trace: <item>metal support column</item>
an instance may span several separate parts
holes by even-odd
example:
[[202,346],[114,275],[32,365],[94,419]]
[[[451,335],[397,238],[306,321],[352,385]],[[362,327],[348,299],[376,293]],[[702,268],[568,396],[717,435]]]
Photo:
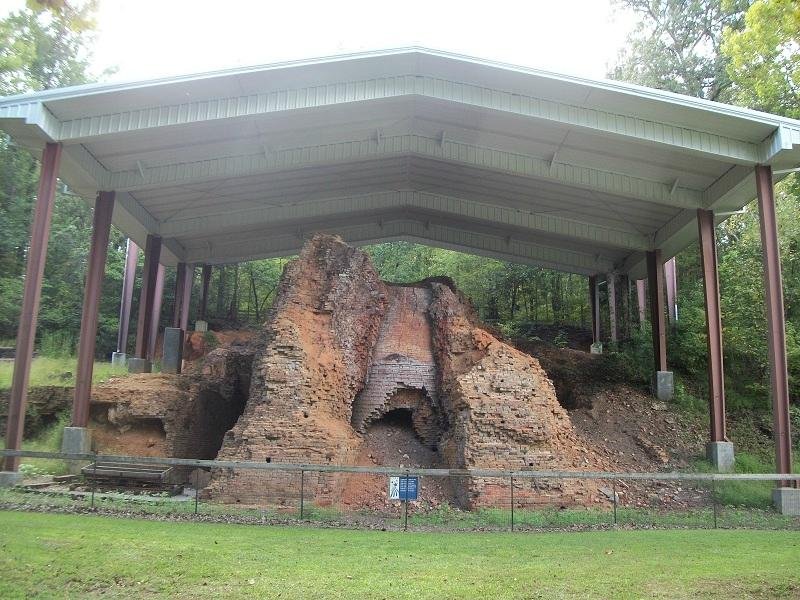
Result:
[[666,343],[664,293],[664,280],[662,254],[660,248],[647,252],[648,287],[650,297],[651,321],[655,371],[667,371]]
[[126,254],[120,305],[118,334],[117,345],[117,352],[123,354],[127,353],[127,341],[129,330],[131,305],[132,301],[135,279],[136,269],[138,261],[138,245],[129,238],[127,239]]
[[722,335],[720,301],[716,245],[714,226],[714,215],[712,211],[698,209],[697,214],[705,299],[708,358],[709,401],[710,417],[710,442],[727,442],[726,427]]
[[[61,145],[56,143],[47,143],[42,156],[38,191],[35,204],[28,251],[22,303],[17,335],[14,367],[7,419],[6,449],[19,450],[22,441],[28,384],[34,346],[42,282],[58,173],[61,155]],[[17,471],[20,461],[19,457],[7,457],[4,462],[4,471]]]
[[92,235],[83,301],[82,317],[81,322],[72,415],[72,427],[87,427],[89,414],[89,398],[90,394],[97,334],[99,306],[103,279],[105,272],[108,244],[115,197],[115,192],[99,192],[94,209]]
[[202,289],[198,313],[198,320],[206,321],[208,300],[209,287],[212,271],[211,265],[204,264],[202,267]]
[[163,297],[165,274],[165,265],[159,264],[157,269],[156,282],[155,286],[151,320],[151,330],[150,334],[147,358],[151,361],[155,359],[155,351],[157,339],[159,331],[160,319]]
[[148,234],[145,249],[145,257],[140,295],[135,354],[137,358],[146,359],[149,347],[152,327],[152,319],[161,247],[161,237]]
[[[772,400],[777,473],[791,473],[792,467],[787,360],[785,337],[785,322],[780,259],[773,184],[771,167],[759,165],[755,169],[761,232],[767,323],[768,346]],[[780,481],[778,487],[794,487],[796,482]]]

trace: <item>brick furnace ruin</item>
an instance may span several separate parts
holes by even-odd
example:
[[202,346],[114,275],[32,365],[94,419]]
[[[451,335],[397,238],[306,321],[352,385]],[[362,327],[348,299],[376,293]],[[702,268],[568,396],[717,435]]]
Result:
[[[265,341],[253,359],[250,390],[244,410],[235,425],[224,436],[217,458],[227,460],[350,465],[363,463],[368,435],[373,425],[388,419],[403,423],[430,452],[432,466],[455,468],[574,470],[596,467],[598,459],[576,435],[566,411],[558,404],[553,385],[536,360],[503,342],[481,325],[467,299],[446,279],[432,279],[410,285],[382,283],[367,254],[331,236],[317,235],[305,245],[299,257],[286,267],[265,333]],[[255,504],[268,498],[278,504],[297,495],[298,480],[294,475],[223,469],[213,473],[209,494],[217,500]],[[520,492],[532,503],[586,504],[596,490],[584,482],[545,483]],[[507,495],[507,489],[494,489],[490,479],[463,477],[451,492],[453,502],[466,508],[496,504]],[[319,473],[305,480],[317,502],[341,503],[353,478],[343,474]]]

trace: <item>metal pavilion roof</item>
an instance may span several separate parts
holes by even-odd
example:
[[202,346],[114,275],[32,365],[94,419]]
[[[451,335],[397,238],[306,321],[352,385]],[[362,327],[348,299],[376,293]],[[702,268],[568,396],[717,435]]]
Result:
[[696,208],[707,208],[723,214],[738,210],[755,196],[753,165],[770,164],[778,170],[800,166],[800,121],[617,82],[586,80],[424,49],[411,48],[262,66],[128,84],[87,85],[0,99],[0,126],[20,145],[37,152],[50,140],[64,144],[60,174],[73,190],[91,200],[99,189],[118,192],[113,222],[142,246],[147,232],[163,236],[163,262],[221,263],[296,253],[310,233],[328,230],[355,244],[402,239],[585,274],[615,270],[642,277],[645,250],[661,247],[667,259],[697,238]]

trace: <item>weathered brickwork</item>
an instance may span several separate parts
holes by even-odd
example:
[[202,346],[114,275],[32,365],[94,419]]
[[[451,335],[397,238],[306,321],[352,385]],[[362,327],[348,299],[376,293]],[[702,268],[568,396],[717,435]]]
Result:
[[[500,469],[575,470],[599,467],[599,458],[587,450],[574,432],[568,414],[558,403],[552,383],[535,359],[502,342],[481,328],[467,300],[443,283],[431,283],[434,296],[430,309],[434,330],[434,340],[441,376],[440,394],[443,412],[449,420],[446,434],[440,444],[440,450],[450,467]],[[584,482],[572,483],[568,481],[556,483],[540,482],[535,486],[520,486],[517,497],[520,501],[553,505],[555,500],[566,504],[590,502],[595,489]],[[469,507],[492,505],[509,499],[508,486],[502,482],[471,477],[459,490],[462,505]]]
[[[354,464],[363,444],[362,434],[374,421],[398,409],[410,411],[415,434],[450,467],[561,470],[602,468],[601,460],[575,435],[568,414],[559,406],[552,384],[536,360],[497,339],[480,325],[467,300],[446,281],[432,280],[411,286],[382,284],[367,255],[330,236],[315,236],[285,271],[266,330],[266,344],[254,359],[249,399],[240,420],[226,435],[218,458],[302,464]],[[216,499],[247,503],[295,504],[299,493],[299,475],[219,470],[213,474],[209,492]],[[528,504],[589,503],[597,490],[583,483],[518,482],[514,495]],[[509,483],[464,477],[457,493],[459,504],[470,507],[508,503]],[[304,482],[307,496],[320,504],[339,503],[347,479],[343,475],[309,474]]]
[[[317,236],[305,246],[299,258],[287,265],[267,327],[267,344],[254,362],[250,395],[245,411],[234,428],[226,434],[219,459],[271,461],[287,463],[352,464],[361,440],[350,424],[354,398],[363,388],[374,346],[387,304],[385,287],[365,253],[328,236]],[[277,503],[286,503],[296,496],[300,482],[292,475],[221,471],[214,474],[210,490],[213,498],[244,503],[262,501],[266,497]],[[322,502],[333,501],[339,476],[318,475],[308,482],[310,494]]]
[[[425,426],[426,436],[421,436],[428,445],[435,445],[438,430],[437,385],[437,370],[434,357],[430,323],[428,317],[428,310],[432,296],[430,288],[392,285],[387,288],[389,306],[379,334],[365,386],[354,402],[352,422],[356,430],[363,433],[370,423],[390,411],[399,408],[425,410],[432,415],[431,423]],[[397,393],[402,390],[417,391],[417,393]]]
[[[198,367],[198,372],[179,375],[163,374],[132,375],[118,380],[95,386],[92,391],[89,427],[92,431],[94,449],[101,453],[130,455],[209,459],[216,457],[224,435],[236,422],[244,407],[250,385],[254,347],[242,345],[216,349],[208,354]],[[180,469],[172,469],[175,480],[179,482],[188,471]]]

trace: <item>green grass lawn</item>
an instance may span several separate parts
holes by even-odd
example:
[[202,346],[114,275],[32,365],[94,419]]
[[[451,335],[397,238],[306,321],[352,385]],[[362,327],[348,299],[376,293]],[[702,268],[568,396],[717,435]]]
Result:
[[[75,380],[76,358],[72,357],[55,358],[43,356],[32,359],[29,387],[58,385],[59,386],[74,386]],[[127,370],[123,368],[116,368],[106,361],[95,361],[93,372],[93,384],[101,383],[113,376],[117,377],[127,375]],[[9,389],[11,385],[14,365],[13,361],[1,361],[0,366],[0,389]]]
[[413,533],[190,523],[168,523],[88,516],[0,512],[0,598],[100,597],[249,598],[518,598],[666,598],[797,597],[800,593],[800,534],[795,532],[733,531],[610,531],[534,534],[472,533]]

